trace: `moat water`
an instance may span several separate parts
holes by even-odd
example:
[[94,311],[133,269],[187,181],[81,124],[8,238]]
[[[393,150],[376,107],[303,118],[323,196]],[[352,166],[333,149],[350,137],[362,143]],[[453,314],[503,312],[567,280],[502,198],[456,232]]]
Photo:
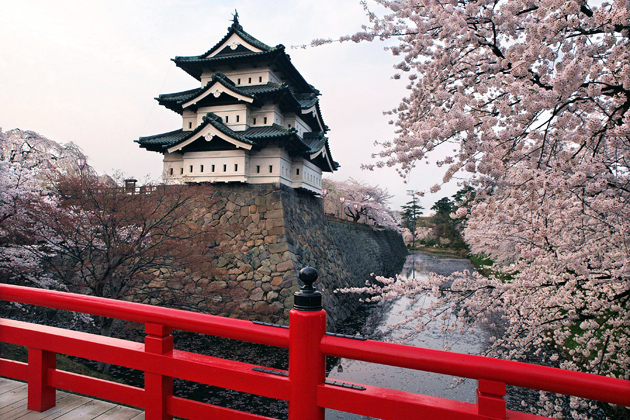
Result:
[[[481,351],[487,338],[484,332],[450,335],[443,335],[440,322],[430,324],[430,328],[415,334],[415,321],[398,330],[390,326],[404,320],[405,316],[421,305],[430,303],[427,299],[420,299],[414,304],[407,298],[399,298],[384,304],[372,305],[366,304],[360,313],[362,319],[358,322],[348,322],[347,334],[354,330],[370,339],[402,343],[419,347],[442,350],[448,345],[454,352],[476,354]],[[461,382],[456,377],[389,366],[373,364],[354,360],[340,359],[327,377],[342,380],[467,402],[474,402],[476,393],[476,381],[469,380]],[[468,260],[420,253],[415,253],[408,256],[400,276],[406,279],[427,277],[431,271],[446,275],[458,271],[474,269]],[[326,420],[341,419],[347,420],[366,419],[370,417],[361,416],[327,409]]]

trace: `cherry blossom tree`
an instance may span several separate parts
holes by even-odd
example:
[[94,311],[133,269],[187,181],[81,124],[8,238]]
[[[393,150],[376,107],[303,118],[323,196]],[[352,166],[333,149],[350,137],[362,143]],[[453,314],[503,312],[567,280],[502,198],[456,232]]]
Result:
[[[204,209],[212,203],[208,186],[155,186],[140,194],[132,194],[121,186],[112,186],[95,176],[66,176],[58,180],[55,194],[56,200],[36,200],[27,209],[32,222],[22,233],[29,243],[37,243],[38,247],[27,247],[28,251],[38,258],[42,267],[70,291],[115,299],[133,299],[138,291],[137,287],[155,278],[156,271],[176,282],[193,273],[208,275],[213,273],[212,258],[217,249],[214,244],[216,230],[203,224]],[[111,335],[112,319],[97,318],[101,334]],[[163,302],[168,305],[175,302]]]
[[[193,271],[211,276],[213,272],[212,257],[219,248],[215,246],[217,228],[210,228],[203,223],[203,215],[212,202],[209,186],[145,186],[140,194],[132,194],[113,178],[99,175],[86,163],[84,155],[73,145],[62,145],[30,131],[12,130],[0,135],[0,274],[2,280],[43,287],[61,289],[115,299],[133,299],[140,283],[152,280],[157,270],[171,280],[179,280]],[[111,335],[112,319],[96,317],[96,322],[102,334]],[[156,294],[155,299],[167,305],[178,303],[165,301]],[[147,295],[153,291],[143,290]]]
[[[463,235],[473,252],[485,254],[495,260],[495,275],[486,278],[468,273],[454,276],[448,284],[436,276],[427,282],[392,282],[378,292],[416,293],[430,291],[439,299],[415,318],[447,309],[463,326],[490,322],[500,316],[506,330],[492,342],[487,354],[515,359],[531,352],[546,352],[551,359],[561,358],[563,367],[630,379],[630,357],[627,351],[630,340],[630,238],[629,234],[630,205],[630,4],[625,0],[597,3],[583,0],[507,1],[374,0],[388,11],[382,16],[370,11],[368,3],[364,2],[370,22],[361,33],[339,39],[356,42],[388,39],[396,44],[388,49],[400,59],[394,78],[406,80],[409,93],[390,114],[397,131],[394,140],[381,142],[376,163],[366,164],[366,169],[396,165],[403,176],[414,176],[412,169],[420,162],[435,157],[438,166],[446,166],[443,184],[465,174],[466,184],[476,187],[476,196],[457,210],[455,217],[469,216]],[[438,192],[441,183],[430,189]]]
[[24,239],[20,237],[17,227],[31,223],[25,208],[28,202],[39,197],[39,190],[36,183],[33,179],[31,172],[14,163],[4,161],[0,161],[0,279],[4,281],[13,280],[25,276],[32,279],[37,278],[40,273],[40,269],[37,259],[23,249],[19,244]]
[[327,192],[324,198],[324,205],[325,209],[328,213],[337,214],[339,210],[340,212],[354,222],[370,222],[380,226],[397,229],[397,225],[388,204],[391,197],[387,190],[378,186],[373,186],[350,178],[344,181],[335,181],[328,179],[324,179],[323,187]]
[[40,287],[60,287],[47,273],[42,271],[39,259],[30,252],[38,245],[28,241],[24,234],[25,229],[34,223],[27,210],[30,205],[37,201],[44,200],[54,204],[55,199],[50,193],[50,188],[59,174],[77,171],[76,160],[81,159],[85,160],[85,156],[76,145],[70,143],[63,145],[33,132],[16,129],[4,132],[0,128],[0,280],[7,281],[29,282]]

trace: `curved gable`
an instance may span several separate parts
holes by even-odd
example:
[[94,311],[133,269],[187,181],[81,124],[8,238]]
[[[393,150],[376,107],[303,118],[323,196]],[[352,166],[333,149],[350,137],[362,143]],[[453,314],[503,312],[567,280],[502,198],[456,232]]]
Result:
[[244,39],[236,32],[234,32],[222,43],[218,45],[214,51],[207,55],[202,58],[210,58],[221,55],[235,54],[242,53],[263,52],[264,50],[255,46]]
[[179,151],[185,147],[201,139],[210,142],[216,137],[221,139],[239,148],[251,150],[254,145],[246,143],[241,140],[227,134],[218,129],[211,124],[209,124],[194,135],[183,141],[168,148],[166,152],[171,153]]
[[183,109],[187,108],[198,103],[208,96],[212,95],[217,98],[224,93],[240,101],[250,103],[254,102],[254,98],[239,92],[234,88],[228,84],[223,82],[220,77],[215,77],[201,92],[181,105]]

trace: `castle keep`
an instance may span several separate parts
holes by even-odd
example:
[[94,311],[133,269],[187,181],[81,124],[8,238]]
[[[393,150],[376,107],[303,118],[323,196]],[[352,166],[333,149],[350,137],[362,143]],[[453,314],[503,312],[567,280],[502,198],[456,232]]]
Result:
[[164,179],[165,183],[234,182],[256,184],[278,183],[315,194],[321,194],[322,173],[335,171],[339,165],[332,158],[326,133],[328,129],[323,120],[319,105],[319,91],[305,81],[293,65],[283,45],[271,47],[261,42],[244,31],[236,15],[224,38],[208,51],[198,56],[174,57],[175,64],[200,82],[201,87],[187,91],[160,95],[157,99],[160,104],[182,116],[182,128],[169,132],[141,138],[136,141],[140,147],[164,154]]

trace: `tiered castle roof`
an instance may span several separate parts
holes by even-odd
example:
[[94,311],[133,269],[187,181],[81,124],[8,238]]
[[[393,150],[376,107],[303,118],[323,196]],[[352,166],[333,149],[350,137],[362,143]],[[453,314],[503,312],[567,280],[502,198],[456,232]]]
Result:
[[[176,57],[172,59],[176,65],[198,80],[206,80],[204,87],[174,93],[162,94],[157,97],[159,104],[181,115],[204,112],[203,117],[199,116],[200,123],[192,129],[181,129],[152,136],[140,137],[137,141],[141,147],[151,151],[167,153],[217,149],[236,146],[248,150],[260,150],[269,145],[280,145],[293,155],[301,155],[325,171],[332,172],[340,166],[332,158],[326,134],[328,129],[323,120],[319,104],[320,92],[308,83],[293,65],[283,45],[271,47],[261,42],[243,30],[236,15],[233,23],[222,40],[206,52],[198,56]],[[242,130],[233,130],[215,112],[206,112],[209,108],[244,103],[252,110],[260,109],[264,104],[275,103],[282,114],[294,114],[307,124],[312,130],[299,133],[295,127],[286,127],[276,124],[257,126],[248,125]],[[282,83],[239,84],[221,71],[243,67],[269,69],[281,76]],[[208,127],[213,126],[212,135],[208,135]],[[208,140],[196,145],[198,139]]]

